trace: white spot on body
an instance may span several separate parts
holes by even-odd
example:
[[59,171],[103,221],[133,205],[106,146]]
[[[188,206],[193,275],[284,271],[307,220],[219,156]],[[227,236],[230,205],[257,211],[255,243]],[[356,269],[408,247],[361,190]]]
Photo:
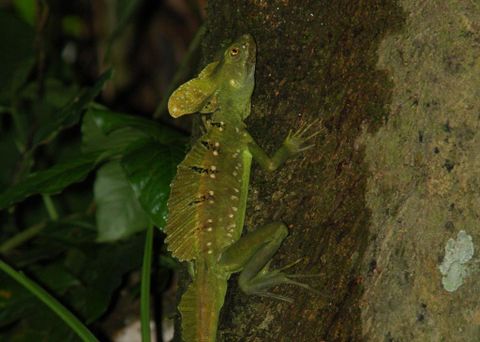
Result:
[[230,198],[233,200],[238,200],[238,197],[234,195],[233,194]]
[[232,207],[232,210],[236,212],[238,209],[237,207]]
[[238,193],[240,191],[236,188],[233,188],[234,191]]
[[212,171],[215,171],[216,170],[216,166],[214,165],[213,165],[210,167]]
[[207,246],[211,246],[212,244],[212,242],[207,242]]
[[233,218],[235,216],[232,214],[227,215],[230,217],[228,218]]
[[214,179],[215,178],[216,178],[215,174],[211,173],[213,174],[210,174],[210,178]]
[[209,195],[213,196],[214,195],[214,191],[209,190],[211,191],[207,192],[209,193]]
[[208,223],[212,223],[214,221],[212,219],[208,219],[207,221]]
[[215,142],[214,146],[217,147],[221,146],[220,145],[219,142]]
[[218,151],[216,150],[214,150],[213,153],[214,156],[218,156]]
[[212,227],[208,227],[207,230],[209,232],[211,232],[213,230]]
[[214,252],[212,250],[208,250],[208,254],[212,254]]
[[233,173],[233,176],[237,176],[238,174],[235,170]]

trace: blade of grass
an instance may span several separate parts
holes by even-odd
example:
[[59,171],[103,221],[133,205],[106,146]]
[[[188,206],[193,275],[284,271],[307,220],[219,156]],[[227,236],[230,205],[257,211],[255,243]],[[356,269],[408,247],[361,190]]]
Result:
[[151,342],[150,329],[150,295],[151,275],[151,271],[153,248],[154,227],[151,223],[147,228],[144,253],[143,260],[141,282],[141,305],[140,309],[141,313],[141,328],[142,342]]
[[14,279],[23,286],[46,305],[60,317],[84,342],[99,342],[92,333],[85,325],[57,300],[44,289],[30,279],[24,274],[17,271],[0,259],[0,269]]

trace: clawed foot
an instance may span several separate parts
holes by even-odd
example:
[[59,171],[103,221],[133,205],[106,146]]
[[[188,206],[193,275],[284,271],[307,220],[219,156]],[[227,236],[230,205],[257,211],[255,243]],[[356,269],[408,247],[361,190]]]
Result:
[[295,132],[293,134],[291,129],[287,137],[284,142],[284,146],[287,147],[291,154],[296,154],[305,151],[315,146],[315,144],[305,145],[305,144],[323,131],[320,130],[312,134],[308,135],[307,134],[312,127],[317,125],[321,120],[317,119],[308,124],[304,124]]
[[[294,285],[305,289],[317,295],[322,295],[321,292],[307,284],[292,279],[295,278],[307,278],[320,277],[320,274],[301,274],[289,275],[281,272],[275,271],[271,271],[268,275],[264,275],[262,280],[265,284],[269,284],[269,288],[272,286],[285,284],[290,285]],[[260,289],[252,293],[261,296],[273,298],[291,303],[293,302],[293,299],[289,297],[269,292],[267,289]]]
[[272,293],[268,291],[273,286],[285,284],[298,286],[303,288],[318,295],[322,295],[319,291],[313,288],[309,285],[293,279],[322,277],[320,274],[285,274],[283,271],[299,263],[303,259],[299,259],[294,262],[287,265],[279,269],[273,270],[269,270],[269,262],[254,279],[252,279],[249,287],[251,294],[272,298],[292,303],[293,299],[288,297]]

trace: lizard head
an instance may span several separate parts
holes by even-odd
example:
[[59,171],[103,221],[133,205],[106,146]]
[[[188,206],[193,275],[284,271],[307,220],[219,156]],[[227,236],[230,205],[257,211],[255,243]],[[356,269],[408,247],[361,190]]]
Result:
[[251,35],[245,34],[240,37],[225,50],[224,55],[224,64],[222,72],[223,73],[222,77],[225,78],[229,85],[234,88],[240,88],[246,86],[249,82],[253,82],[254,73],[256,56],[256,45]]
[[253,91],[256,54],[256,45],[252,35],[246,34],[236,39],[224,52],[221,60],[208,64],[200,73],[197,77],[180,86],[169,98],[168,107],[170,113],[173,117],[177,117],[195,112],[210,113],[214,112],[220,107],[229,108],[230,113],[240,115],[241,121],[250,113],[250,98]]

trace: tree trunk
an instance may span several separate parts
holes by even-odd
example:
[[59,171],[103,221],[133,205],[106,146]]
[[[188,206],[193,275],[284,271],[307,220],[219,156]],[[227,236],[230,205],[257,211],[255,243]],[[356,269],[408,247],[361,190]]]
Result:
[[[222,313],[219,335],[219,341],[477,341],[480,328],[479,287],[473,282],[479,271],[474,266],[475,256],[470,260],[472,248],[480,239],[477,218],[480,214],[480,172],[480,139],[477,128],[480,123],[480,4],[474,0],[424,1],[402,0],[273,1],[253,0],[247,2],[211,0],[208,8],[207,33],[204,48],[205,61],[210,61],[223,44],[243,33],[252,33],[258,47],[256,79],[252,113],[247,122],[251,135],[270,153],[279,147],[289,130],[318,118],[322,120],[314,129],[326,128],[315,140],[316,146],[270,175],[253,166],[245,229],[250,230],[275,220],[284,220],[291,233],[271,263],[273,269],[303,258],[288,272],[321,275],[305,280],[320,291],[321,295],[287,286],[278,287],[273,291],[295,299],[293,304],[265,298],[243,295],[233,277]],[[459,245],[450,240],[447,256],[445,249],[448,240],[462,230]]]

